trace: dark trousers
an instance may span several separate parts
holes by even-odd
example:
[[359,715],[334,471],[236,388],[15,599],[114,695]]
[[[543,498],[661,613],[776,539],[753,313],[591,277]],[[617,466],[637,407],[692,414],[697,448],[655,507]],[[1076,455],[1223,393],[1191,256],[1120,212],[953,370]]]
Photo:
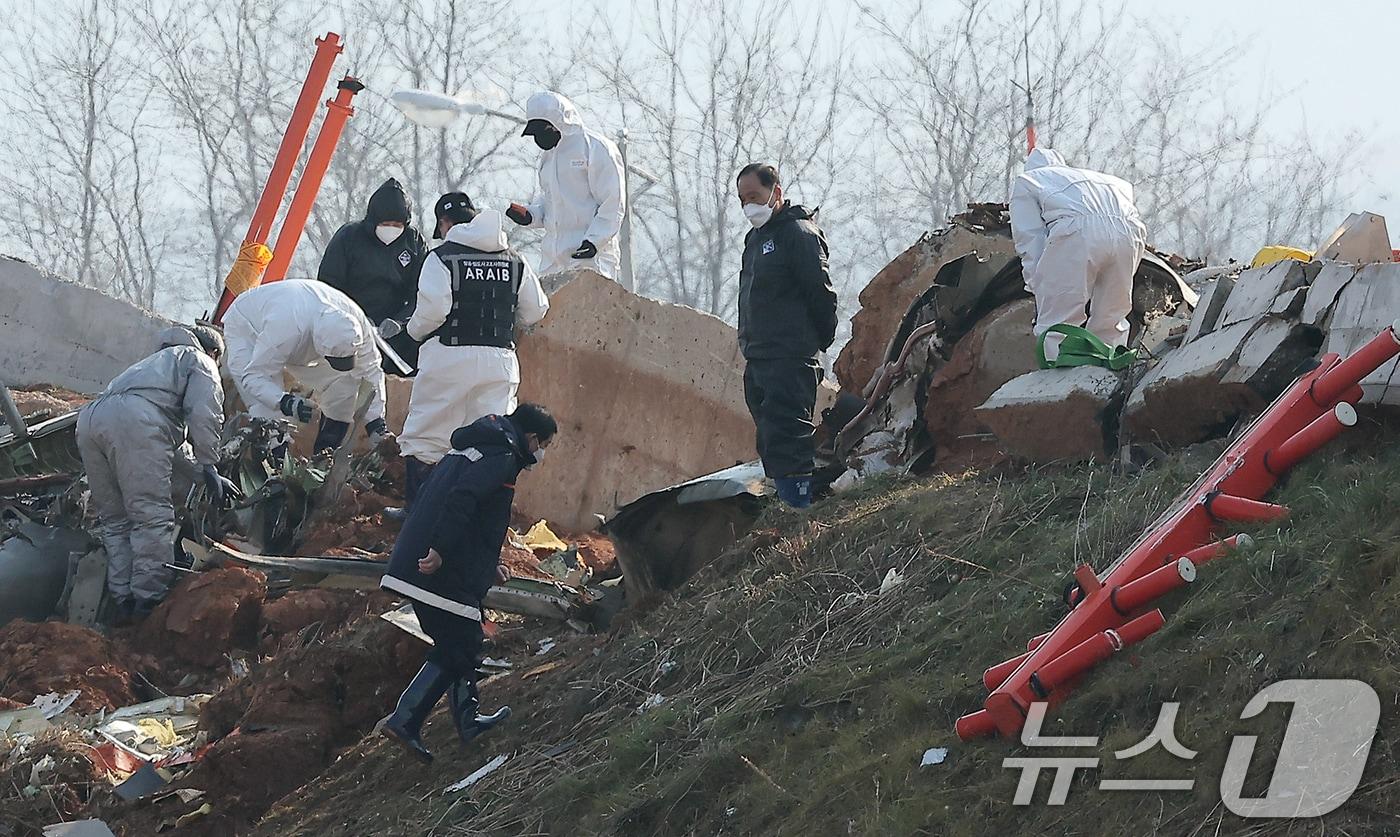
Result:
[[480,622],[456,615],[414,600],[413,607],[422,629],[433,640],[434,646],[426,658],[459,678],[475,684],[476,672],[484,642],[484,636]]
[[814,468],[814,425],[812,419],[818,387],[824,372],[815,358],[776,359],[751,359],[747,363],[744,375],[745,398],[756,428],[756,446],[767,476],[777,478],[811,474]]

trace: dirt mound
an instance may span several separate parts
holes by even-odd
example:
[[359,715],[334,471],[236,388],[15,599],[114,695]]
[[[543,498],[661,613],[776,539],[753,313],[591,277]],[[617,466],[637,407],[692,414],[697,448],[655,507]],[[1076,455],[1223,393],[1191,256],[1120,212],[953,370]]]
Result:
[[334,509],[309,532],[297,550],[298,554],[305,556],[344,556],[363,557],[363,552],[386,555],[391,549],[400,525],[384,518],[383,511],[386,507],[403,505],[401,501],[385,494],[351,489],[344,494],[342,504]]
[[286,639],[314,626],[318,636],[328,636],[361,616],[374,615],[388,609],[392,599],[386,595],[364,591],[332,589],[307,589],[292,591],[277,599],[265,603],[262,609],[260,633],[260,646],[264,653],[272,653]]
[[211,668],[219,665],[228,651],[235,648],[256,648],[262,604],[267,592],[266,579],[261,573],[239,567],[212,569],[187,578],[180,582],[161,605],[146,619],[137,636],[137,646],[146,652],[168,654],[182,661]]
[[96,779],[91,763],[84,753],[88,746],[75,735],[68,733],[41,739],[28,746],[11,748],[0,762],[0,785],[20,791],[5,797],[0,807],[0,835],[40,835],[44,826],[62,820],[79,819],[90,796]]
[[114,708],[135,703],[137,699],[132,690],[132,676],[112,642],[90,629],[58,622],[40,623],[13,621],[0,630],[0,695],[26,705],[39,695],[76,689],[81,693],[74,705],[77,711],[85,713]]
[[605,580],[619,575],[615,546],[610,539],[600,534],[591,532],[567,537],[567,541],[578,548],[579,555],[594,572],[594,580]]
[[41,386],[25,389],[17,389],[10,391],[22,417],[26,418],[26,423],[35,422],[64,414],[80,408],[92,399],[89,397],[57,386]]
[[501,555],[501,563],[510,572],[513,577],[522,578],[530,578],[549,581],[554,580],[552,576],[540,569],[540,562],[536,555],[529,550],[514,546],[507,542],[503,547]]

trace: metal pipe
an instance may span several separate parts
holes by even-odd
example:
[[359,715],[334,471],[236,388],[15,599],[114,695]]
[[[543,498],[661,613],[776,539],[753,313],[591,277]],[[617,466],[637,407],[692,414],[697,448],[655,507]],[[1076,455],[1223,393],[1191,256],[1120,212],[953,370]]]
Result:
[[[623,195],[628,195],[619,233],[619,242],[621,253],[620,278],[622,286],[629,291],[635,291],[635,281],[633,252],[632,215],[634,210],[633,201],[624,184]],[[617,143],[625,171],[629,168],[628,159],[628,130],[622,127],[617,134]]]
[[1271,522],[1285,518],[1289,513],[1286,507],[1275,504],[1215,492],[1207,497],[1203,504],[1207,513],[1214,519],[1222,522],[1255,523]]
[[30,433],[8,387],[0,381],[0,416],[9,427],[14,436],[13,442],[24,443],[29,439]]
[[985,709],[981,709],[960,718],[956,721],[955,730],[960,740],[967,741],[994,736],[998,730],[996,723],[990,712]]
[[[307,137],[317,106],[317,102],[328,81],[335,60],[344,50],[338,33],[328,32],[326,36],[315,40],[317,49],[286,128],[273,165],[254,211],[243,243],[266,243],[270,235],[272,225]],[[221,323],[222,317],[233,300],[233,295],[226,285],[212,319],[215,324]]]
[[1400,353],[1400,321],[1396,321],[1367,343],[1314,380],[1309,388],[1309,396],[1318,407],[1329,408],[1340,399],[1342,395],[1391,358]]
[[1040,668],[1031,678],[1031,687],[1041,699],[1047,698],[1058,687],[1074,680],[1114,654],[1140,642],[1162,627],[1166,621],[1160,610],[1154,610],[1128,622],[1118,629],[1105,630],[1095,634]]
[[1020,655],[992,666],[984,672],[983,681],[986,688],[991,692],[1004,683],[1009,676],[1032,654],[1031,650]]
[[1197,574],[1195,564],[1186,558],[1180,558],[1175,562],[1148,573],[1135,580],[1114,589],[1110,595],[1110,603],[1119,614],[1126,617],[1166,594],[1195,581]]
[[1182,555],[1181,559],[1188,560],[1197,567],[1221,556],[1228,550],[1233,549],[1242,552],[1252,551],[1255,546],[1253,539],[1248,534],[1239,534],[1226,539],[1201,546]]
[[1332,441],[1348,428],[1355,426],[1358,418],[1355,408],[1349,403],[1341,402],[1279,445],[1280,446],[1264,453],[1264,466],[1272,475],[1281,476],[1289,471],[1303,459]]
[[356,94],[365,88],[359,80],[347,75],[337,85],[338,93],[335,99],[326,101],[327,112],[316,139],[279,233],[272,261],[265,274],[264,283],[279,281],[284,278],[346,122],[355,112],[351,102]]

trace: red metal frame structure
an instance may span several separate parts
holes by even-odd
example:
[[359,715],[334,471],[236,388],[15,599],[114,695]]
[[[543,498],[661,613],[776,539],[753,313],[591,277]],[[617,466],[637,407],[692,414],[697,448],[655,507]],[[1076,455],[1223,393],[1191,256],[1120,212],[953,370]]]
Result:
[[[338,33],[331,32],[315,41],[317,49],[285,132],[272,168],[250,222],[244,241],[244,245],[256,243],[265,244],[270,236],[272,225],[291,178],[295,164],[305,143],[317,106],[318,100],[328,81],[335,60],[344,49]],[[235,296],[226,285],[212,318],[212,323],[219,324]]]
[[1151,635],[1165,623],[1163,613],[1152,605],[1161,596],[1195,580],[1197,566],[1236,548],[1248,548],[1247,535],[1217,540],[1216,527],[1225,522],[1262,522],[1286,517],[1288,509],[1261,500],[1288,470],[1357,422],[1353,403],[1362,397],[1360,381],[1400,352],[1399,320],[1344,360],[1331,353],[1278,397],[1225,452],[1215,464],[1100,577],[1086,564],[1075,569],[1077,588],[1069,598],[1072,609],[1052,631],[1030,639],[1027,652],[985,670],[983,680],[990,693],[981,709],[957,720],[956,731],[963,741],[998,734],[1014,739],[1023,726],[1030,704],[1044,700],[1053,706],[1064,701],[1078,681],[1098,663]]
[[347,75],[337,85],[338,91],[336,99],[326,101],[327,113],[322,124],[285,217],[274,248],[274,255],[263,279],[264,283],[280,281],[285,275],[310,213],[346,122],[356,113],[350,103],[356,94],[365,88],[359,80]]

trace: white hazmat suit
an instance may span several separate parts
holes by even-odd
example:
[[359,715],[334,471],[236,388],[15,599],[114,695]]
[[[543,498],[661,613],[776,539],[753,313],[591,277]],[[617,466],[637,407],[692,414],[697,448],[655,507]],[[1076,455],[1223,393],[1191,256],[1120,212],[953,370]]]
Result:
[[208,353],[188,345],[176,345],[160,350],[128,368],[110,383],[102,395],[79,411],[77,439],[98,521],[97,532],[107,554],[107,586],[114,597],[150,606],[164,597],[171,580],[171,571],[165,566],[173,557],[176,526],[172,489],[177,453],[187,439],[197,465],[216,464],[223,419],[223,390],[217,367]]
[[[419,351],[419,369],[411,392],[409,412],[398,440],[402,454],[428,465],[435,464],[452,449],[450,438],[455,430],[489,414],[505,415],[515,409],[521,373],[514,348],[480,345],[446,345],[430,336],[447,321],[454,302],[452,274],[436,252],[430,252],[420,272],[415,312],[406,327],[413,340],[425,341]],[[456,224],[449,229],[445,241],[489,253],[505,252],[509,246],[500,211],[483,209],[471,222]],[[549,309],[548,299],[534,270],[522,262],[523,270],[516,296],[516,325],[529,326],[541,321]]]
[[[1014,244],[1021,258],[1026,287],[1036,298],[1035,334],[1039,336],[1052,326],[1063,323],[1084,327],[1111,346],[1125,346],[1129,327],[1126,318],[1132,307],[1133,278],[1145,251],[1145,228],[1134,205],[1132,185],[1117,177],[1066,165],[1064,158],[1052,149],[1036,149],[1028,156],[1024,172],[1016,178],[1009,203]],[[1046,357],[1052,359],[1058,355],[1059,335],[1051,335],[1045,342]]]
[[[541,153],[538,172],[539,194],[526,206],[532,217],[529,227],[541,227],[546,231],[541,246],[541,274],[546,275],[574,269],[589,268],[616,281],[620,264],[618,237],[626,208],[625,171],[619,149],[609,138],[584,126],[572,101],[555,92],[539,92],[527,99],[526,118],[549,121],[562,136],[557,146]],[[588,259],[570,258],[586,239],[597,247],[597,255]]]
[[[366,423],[385,416],[385,384],[380,353],[373,339],[373,328],[359,306],[342,292],[320,281],[284,280],[259,286],[240,295],[228,309],[224,321],[227,367],[253,418],[283,418],[280,402],[284,393],[283,371],[312,391],[312,397],[326,419],[348,423],[353,421],[360,383],[368,383],[373,396],[365,416]],[[353,368],[343,373],[330,368],[326,357],[355,357]]]

